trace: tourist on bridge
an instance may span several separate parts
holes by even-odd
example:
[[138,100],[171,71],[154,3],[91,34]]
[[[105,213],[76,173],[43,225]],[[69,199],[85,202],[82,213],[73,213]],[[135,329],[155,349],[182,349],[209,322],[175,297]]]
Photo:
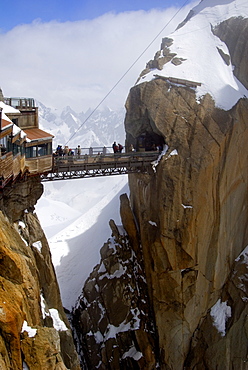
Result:
[[81,148],[79,144],[76,150],[76,153],[78,157],[81,155]]
[[60,156],[63,156],[63,152],[62,145],[58,145],[55,153],[56,154]]
[[119,149],[118,145],[117,145],[115,141],[112,146],[114,153],[118,153]]
[[118,144],[118,151],[121,153],[123,149],[123,147],[119,142]]
[[66,144],[63,151],[63,154],[66,156],[68,156],[69,152],[69,148]]

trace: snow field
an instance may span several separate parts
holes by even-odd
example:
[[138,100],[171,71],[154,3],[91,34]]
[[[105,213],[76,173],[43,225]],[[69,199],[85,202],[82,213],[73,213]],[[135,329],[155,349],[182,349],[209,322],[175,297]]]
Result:
[[52,183],[46,183],[44,195],[37,205],[36,210],[42,226],[47,236],[57,277],[59,283],[63,304],[67,309],[71,309],[81,292],[84,283],[96,264],[100,262],[100,249],[111,235],[111,231],[108,224],[110,219],[114,219],[117,224],[120,223],[119,206],[119,196],[124,193],[129,193],[127,182],[127,175],[108,177],[101,178],[60,181]]

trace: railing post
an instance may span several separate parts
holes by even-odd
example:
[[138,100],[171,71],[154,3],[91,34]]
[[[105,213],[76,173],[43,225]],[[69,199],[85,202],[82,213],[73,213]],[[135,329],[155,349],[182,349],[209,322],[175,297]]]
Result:
[[2,131],[2,109],[0,106],[0,134]]

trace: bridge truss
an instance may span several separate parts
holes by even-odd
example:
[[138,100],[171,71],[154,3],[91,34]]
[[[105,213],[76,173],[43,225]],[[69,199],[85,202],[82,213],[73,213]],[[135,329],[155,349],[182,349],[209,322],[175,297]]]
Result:
[[42,181],[65,180],[80,178],[84,178],[106,176],[120,175],[134,173],[152,173],[152,162],[158,158],[159,152],[145,152],[143,153],[137,153],[98,155],[89,156],[87,155],[75,157],[60,157],[54,158],[54,163],[51,171],[40,175]]

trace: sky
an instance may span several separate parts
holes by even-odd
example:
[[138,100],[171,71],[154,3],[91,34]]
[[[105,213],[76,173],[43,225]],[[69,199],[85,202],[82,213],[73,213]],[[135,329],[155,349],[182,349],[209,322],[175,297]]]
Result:
[[[114,109],[124,106],[129,90],[135,83],[140,73],[144,69],[146,64],[160,47],[162,37],[170,33],[185,17],[193,5],[188,1],[183,0],[173,1],[166,0],[142,1],[80,1],[76,0],[68,1],[24,1],[10,0],[1,3],[0,38],[1,57],[0,66],[0,86],[5,97],[13,96],[32,97],[44,104],[55,109],[61,109],[68,105],[78,112],[85,111],[89,108],[95,108],[104,100],[104,105]],[[187,5],[181,9],[183,4]]]
[[1,13],[5,15],[1,19],[0,29],[5,32],[20,24],[32,23],[34,20],[39,19],[43,22],[48,22],[54,20],[61,22],[72,21],[76,21],[88,19],[93,19],[109,12],[119,13],[129,11],[145,10],[146,11],[155,8],[162,10],[171,6],[179,7],[190,2],[185,0],[145,0],[110,0],[106,1],[98,0],[74,0],[70,1],[66,0],[35,0],[37,1],[29,0],[9,0],[1,3]]

